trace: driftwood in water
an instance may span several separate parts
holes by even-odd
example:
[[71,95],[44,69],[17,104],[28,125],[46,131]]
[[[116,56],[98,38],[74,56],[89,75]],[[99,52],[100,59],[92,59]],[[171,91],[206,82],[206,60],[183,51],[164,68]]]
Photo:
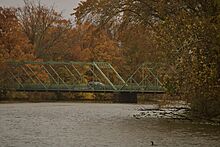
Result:
[[157,107],[159,108],[141,108],[137,110],[142,112],[138,113],[140,114],[133,115],[134,117],[139,119],[143,117],[152,117],[165,118],[169,118],[183,120],[192,120],[191,118],[187,116],[187,112],[191,111],[190,110],[190,108],[186,107],[175,107],[165,108],[161,108]]
[[138,109],[139,113],[133,115],[134,118],[139,119],[146,117],[153,118],[167,118],[177,120],[184,120],[193,121],[201,123],[208,123],[220,125],[220,115],[219,115],[214,118],[209,119],[207,118],[203,118],[196,116],[189,115],[191,110],[189,107],[175,107],[171,106],[173,107],[159,108],[161,107],[151,108],[142,108]]

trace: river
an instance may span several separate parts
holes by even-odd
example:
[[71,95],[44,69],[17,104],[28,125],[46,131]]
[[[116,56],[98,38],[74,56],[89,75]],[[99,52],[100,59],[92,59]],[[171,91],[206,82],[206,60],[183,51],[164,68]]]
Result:
[[132,104],[110,104],[88,103],[20,103],[16,104],[0,104],[0,147],[47,147],[51,146],[56,147],[103,147],[107,146],[114,147],[142,147],[152,146],[152,140],[154,145],[154,146],[169,147],[187,147],[191,146],[202,147],[220,147],[220,126],[193,123],[186,121],[180,121],[169,119],[147,118],[136,119],[133,115],[136,114],[140,107],[148,107],[148,105]]

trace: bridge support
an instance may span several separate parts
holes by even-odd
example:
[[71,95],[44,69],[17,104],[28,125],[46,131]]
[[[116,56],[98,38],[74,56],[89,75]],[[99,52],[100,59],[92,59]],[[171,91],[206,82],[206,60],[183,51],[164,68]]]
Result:
[[114,94],[114,102],[117,103],[137,103],[137,93],[124,92],[120,93]]

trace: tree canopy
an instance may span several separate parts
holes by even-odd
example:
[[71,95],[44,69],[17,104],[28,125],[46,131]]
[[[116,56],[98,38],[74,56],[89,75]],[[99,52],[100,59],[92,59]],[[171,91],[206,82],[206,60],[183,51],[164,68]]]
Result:
[[218,115],[220,114],[220,110],[218,107],[220,103],[220,61],[219,63],[220,55],[220,40],[219,36],[220,28],[220,9],[218,0],[161,0],[157,1],[153,0],[105,0],[101,1],[97,0],[88,0],[82,2],[74,11],[77,21],[80,24],[88,21],[100,28],[107,28],[111,30],[127,51],[131,57],[132,61],[137,62],[152,61],[154,62],[159,61],[165,63],[166,67],[163,76],[164,82],[169,92],[188,100],[192,105],[195,111],[205,116]]

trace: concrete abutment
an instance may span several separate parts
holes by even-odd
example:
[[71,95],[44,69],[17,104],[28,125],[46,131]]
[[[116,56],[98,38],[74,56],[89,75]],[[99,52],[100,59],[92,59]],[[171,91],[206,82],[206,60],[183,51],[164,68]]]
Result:
[[121,93],[115,93],[114,96],[114,103],[137,103],[137,93],[123,92]]

